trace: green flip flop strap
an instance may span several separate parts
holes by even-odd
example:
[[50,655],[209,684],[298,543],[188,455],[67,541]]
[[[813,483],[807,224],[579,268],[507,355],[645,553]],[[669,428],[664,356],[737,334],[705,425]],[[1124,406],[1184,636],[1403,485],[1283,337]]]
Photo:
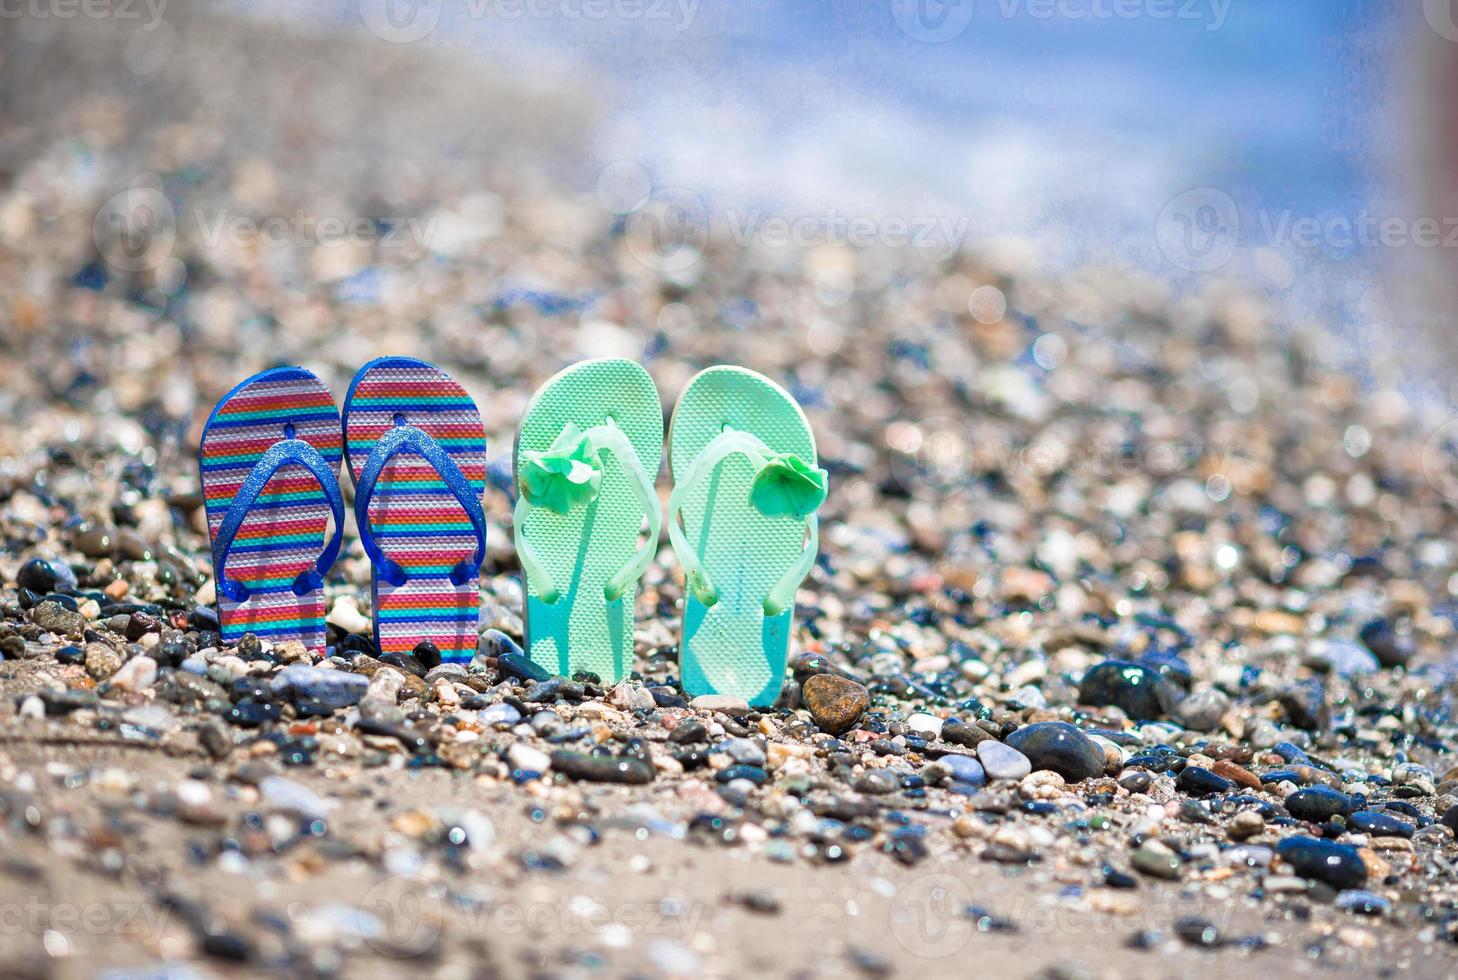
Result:
[[[697,599],[708,608],[719,600],[719,594],[696,552],[690,545],[681,524],[681,511],[688,497],[702,480],[723,460],[734,454],[744,455],[758,472],[776,455],[762,440],[752,434],[727,427],[695,457],[682,480],[673,488],[668,505],[668,525],[671,542],[684,570],[687,584]],[[806,545],[797,561],[772,588],[763,605],[766,617],[777,616],[794,602],[795,592],[813,567],[818,553],[818,516],[813,512],[805,516],[808,534]]]
[[[609,602],[617,601],[643,575],[656,552],[661,529],[661,513],[653,478],[643,466],[632,444],[623,432],[610,422],[587,431],[584,435],[597,450],[606,450],[618,457],[631,477],[631,482],[643,506],[649,530],[647,538],[629,562],[604,585],[604,599]],[[553,604],[560,598],[560,593],[527,536],[519,530],[516,536],[518,556],[524,572],[544,603]],[[514,510],[514,525],[521,530],[532,505],[524,494],[519,494]]]

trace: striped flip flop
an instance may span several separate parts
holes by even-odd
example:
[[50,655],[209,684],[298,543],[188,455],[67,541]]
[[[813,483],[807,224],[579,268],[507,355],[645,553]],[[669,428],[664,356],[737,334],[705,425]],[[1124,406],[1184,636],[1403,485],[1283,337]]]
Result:
[[409,652],[424,640],[434,644],[446,662],[468,662],[476,651],[479,610],[479,569],[485,557],[486,528],[482,503],[486,474],[486,437],[478,408],[462,387],[439,368],[409,357],[384,357],[364,365],[353,379],[343,405],[346,457],[356,489],[355,512],[362,543],[373,564],[375,638],[381,652]]
[[[215,407],[204,426],[200,448],[200,471],[210,537],[222,638],[231,645],[248,633],[274,640],[296,639],[319,654],[326,648],[323,577],[338,555],[343,533],[343,501],[338,481],[342,444],[340,416],[331,393],[315,375],[300,367],[281,367],[253,376],[233,388]],[[333,533],[324,537],[332,515]]]

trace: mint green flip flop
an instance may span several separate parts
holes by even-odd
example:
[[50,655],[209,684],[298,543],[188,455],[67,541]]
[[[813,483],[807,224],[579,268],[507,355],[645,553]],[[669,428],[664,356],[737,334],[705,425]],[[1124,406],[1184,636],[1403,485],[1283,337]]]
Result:
[[723,694],[741,697],[754,706],[771,704],[779,693],[787,660],[796,590],[814,565],[818,549],[818,509],[826,497],[827,473],[818,467],[813,434],[801,408],[789,394],[769,379],[741,367],[715,366],[692,377],[676,405],[670,428],[670,467],[675,482],[667,514],[671,542],[685,573],[687,592],[680,660],[684,690],[691,695]]
[[[610,684],[623,679],[632,664],[634,612],[638,581],[657,552],[662,507],[653,482],[662,460],[663,414],[656,386],[642,366],[630,360],[606,358],[580,362],[555,375],[534,394],[518,429],[514,458],[518,498],[514,513],[514,538],[525,581],[525,629],[528,655],[536,664],[560,676],[588,670]],[[647,538],[640,541],[646,519]]]

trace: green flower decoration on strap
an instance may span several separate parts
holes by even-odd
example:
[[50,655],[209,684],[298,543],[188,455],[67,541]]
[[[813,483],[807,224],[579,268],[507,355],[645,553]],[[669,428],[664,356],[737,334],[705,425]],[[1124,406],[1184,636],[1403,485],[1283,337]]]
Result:
[[750,500],[753,506],[766,517],[792,516],[802,518],[815,512],[826,499],[828,474],[825,469],[812,467],[793,452],[769,455],[756,475],[751,489]]
[[565,515],[577,506],[591,501],[597,496],[602,482],[602,462],[598,451],[589,437],[569,422],[546,451],[526,451],[521,454],[520,479],[521,494],[532,504]]

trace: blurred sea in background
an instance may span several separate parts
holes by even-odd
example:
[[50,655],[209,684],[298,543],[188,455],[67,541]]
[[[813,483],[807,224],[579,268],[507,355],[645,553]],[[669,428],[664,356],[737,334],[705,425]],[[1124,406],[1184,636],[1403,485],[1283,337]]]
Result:
[[[1317,321],[1353,340],[1357,369],[1394,326],[1383,279],[1394,250],[1351,242],[1343,230],[1401,212],[1406,175],[1401,63],[1423,16],[1398,4],[1291,0],[1279,4],[1224,0],[997,0],[872,4],[627,0],[542,0],[536,8],[511,0],[330,0],[312,5],[268,0],[237,0],[231,6],[261,17],[366,28],[390,41],[470,51],[533,86],[586,93],[599,110],[575,181],[588,188],[615,161],[640,166],[654,187],[689,191],[713,220],[745,235],[768,215],[832,222],[848,217],[940,219],[941,235],[993,250],[1011,248],[1046,269],[1113,263],[1194,287],[1219,274],[1267,289],[1293,321]],[[1160,234],[1231,234],[1240,247],[1214,269],[1161,249]],[[1320,242],[1297,241],[1295,221],[1321,222]],[[1182,193],[1207,189],[1184,203],[1188,216],[1166,210]]]

